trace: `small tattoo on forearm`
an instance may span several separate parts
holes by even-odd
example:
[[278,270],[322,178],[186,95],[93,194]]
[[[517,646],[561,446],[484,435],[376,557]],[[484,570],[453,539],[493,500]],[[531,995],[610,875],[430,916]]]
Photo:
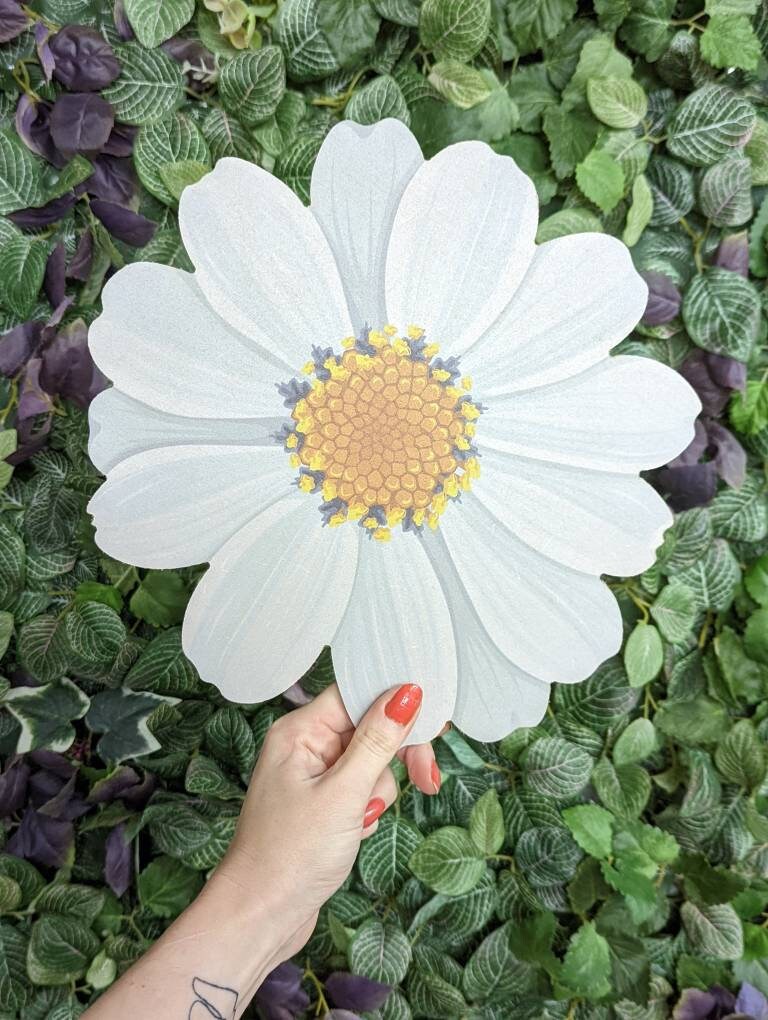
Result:
[[188,1014],[188,1020],[206,1020],[211,1017],[215,1020],[235,1020],[238,997],[238,993],[233,989],[208,982],[195,976],[192,981],[192,987],[195,997]]

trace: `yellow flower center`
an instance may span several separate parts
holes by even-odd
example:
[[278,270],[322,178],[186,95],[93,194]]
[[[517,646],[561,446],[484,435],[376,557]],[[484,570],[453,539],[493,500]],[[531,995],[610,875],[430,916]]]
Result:
[[290,454],[293,465],[299,469],[298,486],[307,493],[322,492],[321,514],[330,527],[357,520],[377,540],[388,541],[393,526],[400,525],[407,530],[436,526],[448,502],[470,487],[471,479],[480,473],[473,443],[475,422],[482,410],[468,396],[471,380],[459,378],[456,359],[438,359],[438,345],[426,342],[422,329],[412,326],[401,336],[393,325],[380,330],[366,330],[360,338],[345,338],[338,354],[331,349],[313,348],[313,358],[304,368],[308,381],[293,381],[279,388],[291,410],[291,420],[278,437]]

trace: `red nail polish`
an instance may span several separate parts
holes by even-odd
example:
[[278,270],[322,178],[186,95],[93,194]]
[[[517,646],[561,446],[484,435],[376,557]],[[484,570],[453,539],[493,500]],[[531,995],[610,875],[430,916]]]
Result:
[[385,715],[398,724],[404,726],[411,721],[421,705],[423,692],[419,685],[413,684],[403,684],[395,693],[385,706]]
[[439,792],[441,785],[441,773],[436,761],[433,761],[431,767],[431,779],[435,794]]
[[363,821],[363,828],[367,828],[379,818],[386,808],[385,802],[380,797],[375,797],[369,802],[366,808]]

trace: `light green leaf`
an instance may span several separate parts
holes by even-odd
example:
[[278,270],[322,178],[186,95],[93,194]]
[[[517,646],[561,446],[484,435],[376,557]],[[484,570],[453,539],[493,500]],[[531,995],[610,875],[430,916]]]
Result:
[[128,43],[115,49],[121,68],[120,75],[113,84],[103,91],[103,95],[112,105],[116,119],[129,124],[143,125],[164,119],[180,104],[183,96],[183,79],[180,66],[161,50],[148,50],[136,43]]
[[643,687],[657,677],[663,665],[663,644],[658,630],[654,625],[639,621],[626,641],[624,652],[624,662],[630,685],[634,687]]
[[16,687],[7,692],[3,699],[3,704],[22,726],[16,749],[19,754],[38,749],[44,749],[61,752],[67,750],[75,738],[75,730],[72,721],[83,717],[89,708],[89,698],[68,679],[63,678],[38,687]]
[[632,187],[631,202],[622,236],[622,240],[628,247],[632,247],[636,244],[652,217],[654,204],[653,194],[645,174],[640,173],[635,179]]
[[742,719],[735,723],[726,736],[718,745],[715,754],[715,762],[720,772],[726,780],[750,790],[760,786],[766,774],[766,754],[765,747],[760,741],[750,720]]
[[607,152],[593,149],[576,168],[576,180],[579,188],[586,197],[597,205],[603,212],[607,213],[614,209],[623,196],[625,185],[624,171],[618,161]]
[[318,25],[327,38],[329,46],[341,68],[355,68],[373,48],[380,25],[380,18],[373,4],[368,0],[324,0],[318,6]]
[[596,804],[582,804],[564,809],[562,813],[563,818],[577,844],[588,854],[599,859],[607,858],[611,854],[613,833],[612,816],[608,810]]
[[635,764],[615,766],[605,757],[596,766],[592,776],[592,781],[603,804],[613,813],[621,817],[630,818],[637,818],[644,809],[651,792],[651,781],[647,771]]
[[587,97],[591,110],[602,123],[614,128],[632,128],[638,125],[645,116],[648,104],[647,96],[641,86],[630,78],[602,77],[588,79],[587,86]]
[[139,41],[144,47],[153,48],[177,33],[194,15],[194,0],[124,0],[125,13]]
[[722,960],[737,960],[743,955],[743,938],[741,922],[733,907],[729,904],[708,905],[700,906],[686,901],[681,908],[681,916],[687,934],[693,949],[700,954]]
[[586,922],[571,936],[558,979],[576,995],[583,995],[593,1000],[609,993],[611,989],[611,966],[609,945],[605,938],[597,932],[592,922]]
[[710,166],[734,148],[744,145],[749,138],[755,122],[755,110],[747,100],[724,85],[708,84],[690,94],[678,108],[668,127],[667,147],[675,155],[695,166]]
[[716,535],[725,539],[747,542],[757,542],[764,538],[768,532],[768,506],[764,481],[760,474],[750,472],[738,489],[727,488],[717,495],[710,507],[710,514]]
[[574,233],[589,232],[602,232],[602,225],[598,217],[593,213],[586,209],[576,207],[560,210],[541,221],[536,237],[536,243],[541,244],[559,237]]
[[256,52],[244,52],[225,64],[220,74],[219,89],[224,107],[246,125],[253,125],[273,115],[285,91],[286,81],[286,72],[282,49],[277,46],[268,46]]
[[480,852],[466,830],[455,826],[446,826],[430,834],[416,849],[410,859],[409,865],[415,876],[432,890],[450,895],[458,895],[472,889],[480,880],[485,871],[485,863]]
[[692,171],[679,161],[661,156],[653,159],[648,167],[648,178],[652,193],[654,206],[650,223],[655,226],[666,226],[675,224],[690,212],[695,202]]
[[479,53],[490,29],[491,7],[489,0],[425,0],[422,4],[419,25],[421,43],[425,49],[434,53],[440,59],[449,58],[464,62],[471,60]]
[[656,731],[652,721],[645,718],[637,718],[632,721],[622,732],[615,743],[612,754],[614,765],[619,766],[640,762],[649,757],[656,750],[658,743]]
[[469,825],[469,834],[477,849],[482,855],[487,856],[495,854],[501,849],[505,836],[504,820],[501,807],[496,790],[492,788],[480,797],[473,806],[470,816]]
[[699,185],[699,198],[702,211],[716,226],[738,226],[748,222],[753,214],[751,189],[752,185],[752,168],[749,160],[742,157],[731,156],[723,159],[706,170]]
[[133,157],[140,180],[149,191],[167,205],[173,205],[177,199],[163,179],[162,170],[170,164],[192,162],[208,167],[212,164],[208,145],[199,128],[187,114],[176,113],[164,119],[142,127],[138,133],[134,146]]
[[491,93],[491,88],[481,73],[474,68],[455,60],[438,61],[431,69],[428,79],[438,93],[458,108],[469,109],[486,99]]
[[408,971],[411,960],[411,944],[408,938],[399,927],[393,924],[384,924],[377,919],[370,919],[359,927],[349,947],[349,964],[351,972],[384,984],[397,985],[402,981]]
[[753,133],[744,148],[744,153],[750,161],[752,172],[752,185],[768,185],[768,121],[759,116],[755,122]]
[[692,591],[673,579],[671,583],[665,586],[655,600],[650,611],[661,633],[666,640],[674,644],[683,643],[693,628],[697,614],[696,600]]
[[552,885],[565,882],[572,878],[582,854],[580,849],[566,829],[560,826],[539,826],[524,831],[516,843],[514,854],[516,862],[528,883],[535,889],[548,887]]
[[747,16],[730,14],[715,14],[711,16],[700,38],[700,51],[705,60],[714,67],[721,68],[737,67],[746,70],[755,70],[761,57],[760,42]]

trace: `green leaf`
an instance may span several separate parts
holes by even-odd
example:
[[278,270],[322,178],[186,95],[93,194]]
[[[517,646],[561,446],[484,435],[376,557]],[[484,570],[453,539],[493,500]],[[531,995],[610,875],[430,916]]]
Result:
[[723,741],[719,743],[715,753],[715,762],[722,776],[728,781],[744,787],[750,790],[759,787],[765,777],[767,765],[765,746],[761,743],[750,720],[742,719],[734,724]]
[[133,150],[134,163],[142,184],[156,197],[168,205],[173,205],[177,199],[163,178],[162,170],[172,164],[192,162],[207,167],[211,166],[211,158],[207,142],[197,125],[186,114],[174,113],[173,115],[157,122],[143,126],[138,133]]
[[620,766],[640,762],[649,757],[657,748],[658,740],[654,725],[650,719],[642,718],[636,718],[621,733],[614,746],[612,755],[615,766]]
[[421,7],[419,26],[421,44],[425,49],[434,53],[440,59],[448,58],[464,62],[471,60],[479,53],[490,29],[491,7],[489,0],[424,0]]
[[174,858],[161,856],[147,865],[139,875],[137,882],[139,901],[142,907],[159,917],[170,919],[179,915],[192,901],[201,889],[203,884],[202,875]]
[[559,737],[546,737],[536,741],[526,752],[523,765],[526,784],[538,793],[559,799],[566,799],[580,792],[587,785],[593,766],[592,758],[581,748]]
[[380,25],[380,18],[370,0],[323,0],[318,7],[318,26],[324,33],[340,67],[345,68],[355,68],[374,46]]
[[482,941],[467,962],[462,977],[463,994],[471,1001],[481,1001],[495,1003],[509,1002],[512,997],[517,998],[534,988],[535,972],[530,965],[519,960],[514,956],[509,946],[509,935],[506,926],[495,930]]
[[699,187],[699,198],[702,211],[716,226],[738,226],[748,222],[752,218],[753,210],[751,190],[752,184],[752,168],[749,160],[743,157],[729,156],[708,168],[702,177]]
[[28,940],[25,934],[19,929],[4,921],[0,921],[0,1001],[13,1017],[25,1005],[32,992],[26,970],[26,956]]
[[39,687],[16,687],[6,693],[2,703],[12,714],[21,726],[21,730],[16,749],[18,753],[41,749],[61,752],[67,750],[75,738],[75,730],[72,721],[83,717],[89,708],[89,698],[68,679],[63,678]]
[[190,594],[188,586],[179,574],[172,571],[148,571],[129,601],[131,612],[140,619],[158,628],[165,628],[181,623]]
[[497,853],[501,848],[504,842],[505,834],[504,820],[501,807],[496,790],[492,788],[480,797],[473,806],[470,816],[469,825],[469,834],[477,849],[483,856],[489,856]]
[[752,173],[752,184],[756,186],[768,184],[768,121],[759,116],[755,123],[753,133],[744,148],[744,153],[750,161]]
[[224,107],[246,125],[253,125],[274,114],[286,88],[286,70],[282,50],[277,46],[268,46],[256,52],[243,52],[223,65],[219,81],[219,90]]
[[758,604],[764,608],[768,607],[768,554],[759,557],[749,566],[744,575],[744,584],[749,594]]
[[185,655],[182,648],[180,628],[173,628],[162,632],[152,639],[126,677],[125,683],[127,687],[165,695],[189,695],[199,692],[202,688],[196,669]]
[[74,605],[65,618],[65,635],[71,649],[74,654],[89,663],[102,664],[112,662],[126,639],[126,630],[121,618],[113,609],[101,602],[82,602]]
[[754,286],[740,274],[716,267],[709,267],[702,273],[696,275],[684,295],[682,310],[683,319],[690,336],[697,345],[713,353],[725,355],[744,361],[748,359],[757,335],[760,313],[760,302]]
[[18,236],[0,248],[0,285],[2,296],[2,303],[20,318],[24,319],[29,316],[36,302],[43,280],[48,253],[48,245],[43,241],[25,236]]
[[690,700],[674,702],[668,701],[661,705],[653,721],[657,728],[672,738],[688,744],[706,744],[715,743],[723,737],[727,729],[728,717],[725,708],[718,703],[704,696],[698,696]]
[[280,6],[275,23],[275,40],[279,43],[284,54],[288,73],[291,79],[297,82],[315,81],[326,77],[339,70],[339,64],[325,34],[318,25],[318,0],[286,0]]
[[599,859],[607,858],[610,854],[612,847],[612,814],[604,808],[596,804],[582,804],[564,809],[562,813],[563,818],[577,844],[588,854]]
[[125,13],[139,41],[144,47],[154,48],[177,33],[194,15],[194,0],[124,0]]
[[607,213],[614,209],[623,196],[625,185],[625,177],[623,169],[614,157],[604,151],[592,150],[576,167],[576,180],[579,188],[586,197],[597,205],[603,212]]
[[481,73],[474,68],[455,60],[443,60],[433,65],[429,75],[429,80],[439,94],[458,108],[469,109],[486,99],[491,93],[491,87]]
[[349,965],[351,972],[381,983],[396,985],[402,981],[408,971],[411,960],[411,943],[405,934],[394,924],[384,924],[377,919],[370,919],[359,927],[349,947]]
[[433,832],[419,845],[411,856],[409,866],[416,877],[431,889],[450,895],[458,895],[474,888],[485,872],[485,863],[475,844],[466,830],[455,826],[447,826]]
[[658,630],[654,625],[639,621],[626,641],[624,652],[624,662],[630,685],[634,687],[642,687],[651,682],[657,677],[662,668],[664,655],[662,640]]
[[190,760],[185,777],[185,788],[188,792],[222,800],[242,800],[243,792],[240,786],[228,779],[218,764],[212,759],[202,754],[198,754]]
[[743,941],[742,924],[733,907],[726,903],[714,905],[698,905],[686,901],[681,908],[681,917],[692,948],[700,954],[722,960],[737,960],[743,955]]
[[755,70],[761,57],[760,42],[752,27],[749,18],[743,15],[725,14],[714,14],[710,18],[700,39],[701,54],[708,63],[717,68],[737,67],[746,70]]
[[622,240],[628,247],[632,247],[637,243],[646,227],[650,223],[653,212],[654,202],[652,191],[645,175],[641,173],[636,178],[633,183],[631,195],[631,205],[627,215],[626,221],[622,236]]
[[[561,105],[548,108],[544,115],[544,132],[548,141],[553,169],[558,178],[562,179],[573,174],[577,164],[585,160],[594,146],[600,127],[599,123],[588,110],[571,110]],[[616,172],[612,169],[608,175],[617,178]],[[598,158],[598,164],[602,164],[602,158]],[[616,167],[621,170],[619,163]]]
[[583,924],[571,937],[563,962],[559,980],[575,994],[586,996],[591,1000],[599,998],[609,993],[611,989],[610,979],[611,973],[610,952],[607,940],[598,933],[591,921]]
[[27,958],[27,970],[32,980],[38,985],[64,985],[76,980],[84,975],[90,962],[99,950],[99,939],[86,924],[72,917],[51,914],[40,917],[32,926]]
[[256,755],[255,738],[252,730],[242,712],[234,706],[227,706],[216,711],[207,722],[205,728],[206,745],[214,756],[226,764],[236,767],[243,776],[249,776],[254,764]]
[[762,540],[768,531],[768,507],[766,503],[765,484],[761,476],[753,473],[749,474],[738,489],[726,489],[719,493],[710,506],[710,512],[715,534],[722,538],[746,542],[754,542]]
[[587,80],[587,96],[590,108],[594,114],[602,123],[614,128],[633,128],[641,122],[647,111],[648,100],[643,88],[633,80],[626,78],[598,77]]
[[755,123],[755,110],[748,101],[723,85],[708,84],[689,95],[678,108],[668,127],[667,146],[672,153],[694,166],[710,166],[736,147],[743,146],[750,136]]
[[145,692],[136,692],[121,688],[101,691],[93,696],[86,718],[87,726],[94,732],[102,734],[97,745],[97,750],[101,758],[110,763],[117,763],[158,750],[161,744],[148,729],[147,722],[149,717],[161,703],[167,703],[169,699]]
[[514,854],[518,866],[529,884],[535,889],[548,887],[554,884],[566,882],[573,877],[578,863],[582,856],[581,851],[566,829],[559,826],[544,825],[529,829],[522,833],[516,844]]
[[354,93],[345,110],[345,118],[361,124],[372,124],[389,117],[402,120],[407,126],[410,122],[410,114],[402,92],[394,78],[388,75],[381,75]]
[[180,66],[161,50],[146,50],[135,42],[116,47],[115,51],[122,70],[116,81],[103,92],[103,96],[112,105],[116,119],[129,124],[143,125],[164,119],[177,108],[183,98],[183,79]]
[[679,161],[661,156],[653,159],[648,167],[648,178],[653,198],[653,212],[650,223],[655,226],[665,226],[676,224],[682,217],[687,216],[693,207],[695,200],[692,171]]
[[634,0],[631,4],[631,12],[621,26],[621,37],[631,48],[646,57],[647,61],[656,61],[667,48],[671,35],[671,29],[669,23],[676,5],[675,0]]
[[208,173],[209,168],[203,164],[192,160],[186,160],[167,164],[159,168],[159,174],[165,187],[177,202],[186,187],[199,181]]
[[43,184],[43,176],[45,165],[42,160],[33,155],[12,131],[0,131],[0,216],[31,206],[38,206],[44,201]]
[[756,435],[768,425],[768,384],[765,379],[749,380],[743,393],[737,391],[732,395],[729,409],[731,421],[736,429],[747,435]]
[[360,876],[365,886],[378,896],[390,896],[398,892],[409,876],[408,862],[424,838],[413,823],[401,815],[397,816],[388,813],[380,819],[376,832],[361,843],[357,864]]
[[651,781],[647,772],[636,764],[614,765],[605,757],[595,767],[592,777],[593,783],[602,803],[615,815],[626,818],[637,818],[644,809],[651,792]]
[[686,586],[673,579],[670,583],[663,588],[651,607],[650,611],[663,637],[673,644],[682,644],[692,631],[696,620],[697,608],[695,596]]
[[49,913],[77,917],[91,925],[104,908],[105,892],[89,886],[72,884],[61,882],[55,882],[43,889],[35,901],[35,911],[40,914]]
[[507,87],[508,93],[517,106],[520,117],[520,129],[525,132],[537,133],[541,131],[543,115],[548,108],[558,103],[558,94],[549,81],[546,66],[542,63],[519,67],[515,74],[510,77]]
[[576,8],[576,0],[506,0],[506,16],[511,36],[522,54],[526,54],[541,49],[544,43],[556,37],[574,15]]

